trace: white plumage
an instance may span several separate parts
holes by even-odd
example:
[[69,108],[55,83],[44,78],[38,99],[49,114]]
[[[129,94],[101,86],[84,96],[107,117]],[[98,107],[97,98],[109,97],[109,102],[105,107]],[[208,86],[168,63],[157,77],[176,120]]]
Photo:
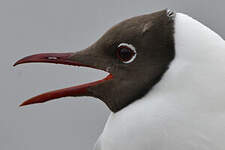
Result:
[[208,28],[192,18],[177,12],[175,20],[175,57],[166,73],[164,75],[160,82],[156,84],[152,90],[143,98],[133,103],[116,113],[111,114],[106,124],[103,132],[96,145],[96,150],[225,150],[225,42],[221,37]]

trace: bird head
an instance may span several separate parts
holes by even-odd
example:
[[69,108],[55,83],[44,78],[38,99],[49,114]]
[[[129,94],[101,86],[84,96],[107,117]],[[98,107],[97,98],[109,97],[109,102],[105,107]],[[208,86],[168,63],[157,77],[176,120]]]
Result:
[[103,79],[94,82],[49,92],[33,97],[22,103],[21,106],[37,103],[40,103],[63,97],[72,96],[74,97],[79,96],[91,96],[101,100],[106,104],[111,111],[116,112],[120,110],[136,100],[142,97],[160,80],[164,73],[168,68],[169,64],[173,60],[175,51],[174,48],[174,40],[173,36],[174,28],[174,19],[175,13],[168,10],[163,10],[155,13],[134,17],[124,21],[114,26],[109,30],[98,40],[94,44],[83,50],[77,52],[63,53],[47,53],[37,54],[25,57],[16,62],[13,66],[26,63],[52,63],[68,65],[88,67],[102,70],[109,73],[109,75]]

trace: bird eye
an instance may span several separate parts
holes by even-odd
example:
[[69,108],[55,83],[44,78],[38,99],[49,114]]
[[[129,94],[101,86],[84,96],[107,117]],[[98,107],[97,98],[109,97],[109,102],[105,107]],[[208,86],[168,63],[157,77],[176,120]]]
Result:
[[136,51],[134,46],[130,44],[122,43],[118,46],[117,53],[117,57],[124,63],[131,63],[136,57]]

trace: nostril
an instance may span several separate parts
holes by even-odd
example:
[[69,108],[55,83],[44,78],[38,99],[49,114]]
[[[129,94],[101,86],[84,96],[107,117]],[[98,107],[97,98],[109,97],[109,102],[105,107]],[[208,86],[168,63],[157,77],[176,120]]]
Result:
[[60,59],[58,57],[50,56],[46,58],[50,60],[55,60]]

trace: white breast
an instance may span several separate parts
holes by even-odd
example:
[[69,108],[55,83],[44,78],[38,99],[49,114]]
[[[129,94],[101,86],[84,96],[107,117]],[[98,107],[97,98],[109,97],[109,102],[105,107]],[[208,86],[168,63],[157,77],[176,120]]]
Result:
[[131,104],[127,107],[116,113],[111,114],[107,122],[104,130],[97,144],[98,149],[107,150],[224,150],[225,144],[225,81],[225,44],[224,40],[211,30],[195,20],[183,14],[177,13],[175,21],[175,42],[176,54],[175,58],[171,64],[169,69],[165,74],[160,82],[143,98]]

